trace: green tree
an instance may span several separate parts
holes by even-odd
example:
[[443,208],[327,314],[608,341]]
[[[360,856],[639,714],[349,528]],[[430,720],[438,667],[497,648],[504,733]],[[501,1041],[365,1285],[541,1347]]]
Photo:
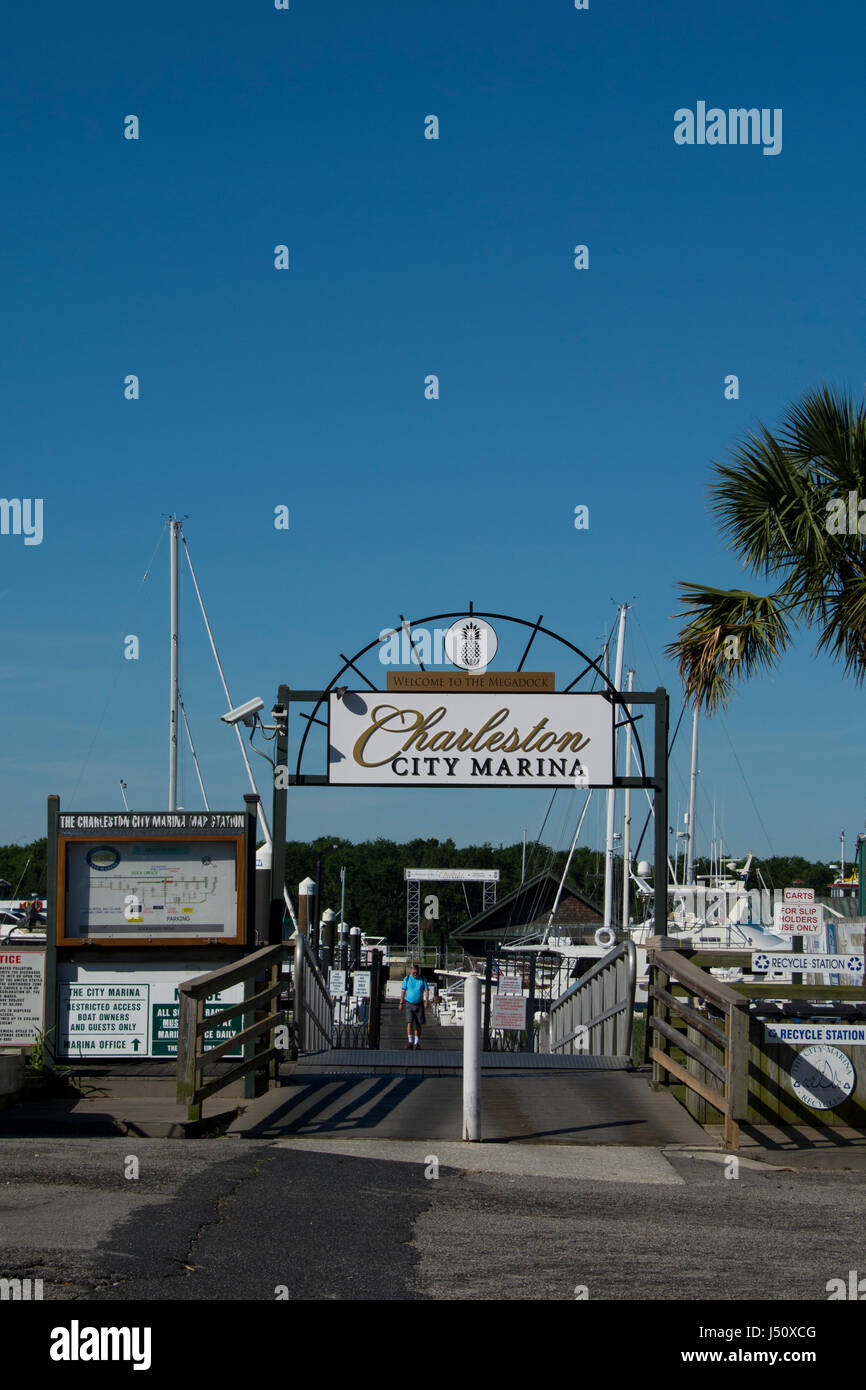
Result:
[[666,651],[678,661],[686,693],[710,712],[727,705],[737,683],[774,666],[789,644],[797,623],[817,631],[817,653],[827,653],[860,683],[866,672],[866,569],[861,535],[856,518],[852,535],[848,513],[849,495],[866,498],[866,399],[857,406],[849,395],[824,386],[788,408],[775,434],[762,425],[733,450],[731,464],[715,464],[709,503],[728,545],[746,567],[776,585],[766,596],[743,589],[723,590],[689,582],[680,583],[684,623],[678,638]]

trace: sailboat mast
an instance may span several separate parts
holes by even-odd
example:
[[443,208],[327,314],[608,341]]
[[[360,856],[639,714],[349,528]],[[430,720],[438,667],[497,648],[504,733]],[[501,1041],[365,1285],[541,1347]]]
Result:
[[[608,927],[612,926],[612,909],[614,864],[614,836],[615,788],[610,788],[607,794],[606,841],[604,901],[604,925]],[[619,606],[619,622],[614,680],[614,687],[618,692],[622,687],[623,662],[624,654],[624,640],[627,605]],[[616,764],[616,746],[617,736],[615,731],[614,736],[614,771]],[[614,706],[614,725],[620,707]]]
[[689,794],[687,856],[687,868],[685,878],[685,882],[691,886],[695,881],[694,869],[695,847],[695,816],[697,777],[699,709],[696,701],[693,710],[690,777]]
[[181,525],[180,521],[171,516],[169,520],[170,535],[170,702],[168,811],[177,810],[178,703],[178,535]]
[[[623,927],[627,929],[629,925],[630,909],[630,827],[631,823],[630,788],[626,787],[624,795],[623,856],[623,892],[622,915]],[[625,772],[626,779],[631,776],[632,730],[631,722],[628,722],[626,732],[626,749]],[[627,688],[630,693],[633,689],[634,671],[630,670],[627,674]],[[627,705],[627,711],[630,716],[633,708]]]

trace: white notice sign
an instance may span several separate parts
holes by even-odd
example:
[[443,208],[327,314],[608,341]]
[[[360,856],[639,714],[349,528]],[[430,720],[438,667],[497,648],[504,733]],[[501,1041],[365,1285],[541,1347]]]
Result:
[[797,1044],[812,1043],[821,1044],[828,1043],[845,1046],[866,1046],[866,1024],[851,1025],[830,1023],[822,1024],[800,1024],[779,1022],[764,1024],[765,1038],[768,1042]]
[[346,986],[347,972],[331,968],[329,971],[329,985],[328,983],[329,994],[333,997],[345,998],[346,992]]
[[353,990],[355,998],[369,998],[371,991],[371,971],[360,971],[356,970],[353,975]]
[[43,1008],[45,965],[45,947],[35,948],[20,948],[0,950],[0,1046],[7,1045],[25,1047],[34,1043],[43,1027]]
[[864,957],[859,955],[805,954],[752,952],[752,971],[760,973],[771,970],[782,970],[815,973],[850,973],[862,980],[864,976]]
[[526,1026],[526,998],[522,996],[502,995],[493,995],[491,999],[491,1027],[497,1029],[512,1029],[523,1030]]
[[823,935],[824,928],[823,905],[812,902],[786,901],[776,907],[775,931],[780,934],[807,935]]
[[518,994],[522,995],[523,989],[522,977],[518,976],[500,975],[498,983],[498,989],[500,994]]
[[150,985],[142,983],[122,982],[99,982],[88,980],[82,982],[58,984],[59,1053],[70,1057],[136,1055],[148,1053]]
[[810,903],[814,902],[815,896],[815,892],[814,888],[793,887],[783,889],[785,902],[800,903]]
[[480,787],[573,787],[578,776],[585,786],[610,786],[613,772],[613,705],[599,694],[462,692],[452,693],[347,691],[342,697],[330,695],[328,779],[331,784],[356,785]]

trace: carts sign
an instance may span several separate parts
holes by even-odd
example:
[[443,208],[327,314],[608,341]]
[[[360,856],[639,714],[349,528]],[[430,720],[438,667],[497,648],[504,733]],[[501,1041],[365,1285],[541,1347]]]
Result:
[[449,694],[348,691],[331,695],[329,707],[329,783],[334,785],[511,786],[532,787],[611,786],[613,777],[613,706],[603,695],[554,693],[499,694],[487,692]]

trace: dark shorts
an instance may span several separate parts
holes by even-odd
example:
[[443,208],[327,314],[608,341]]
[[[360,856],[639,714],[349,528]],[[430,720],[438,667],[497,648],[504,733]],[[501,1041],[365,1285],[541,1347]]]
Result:
[[422,1002],[412,1003],[407,1002],[405,1006],[407,1017],[407,1025],[414,1025],[420,1028],[425,1022],[424,1006]]

